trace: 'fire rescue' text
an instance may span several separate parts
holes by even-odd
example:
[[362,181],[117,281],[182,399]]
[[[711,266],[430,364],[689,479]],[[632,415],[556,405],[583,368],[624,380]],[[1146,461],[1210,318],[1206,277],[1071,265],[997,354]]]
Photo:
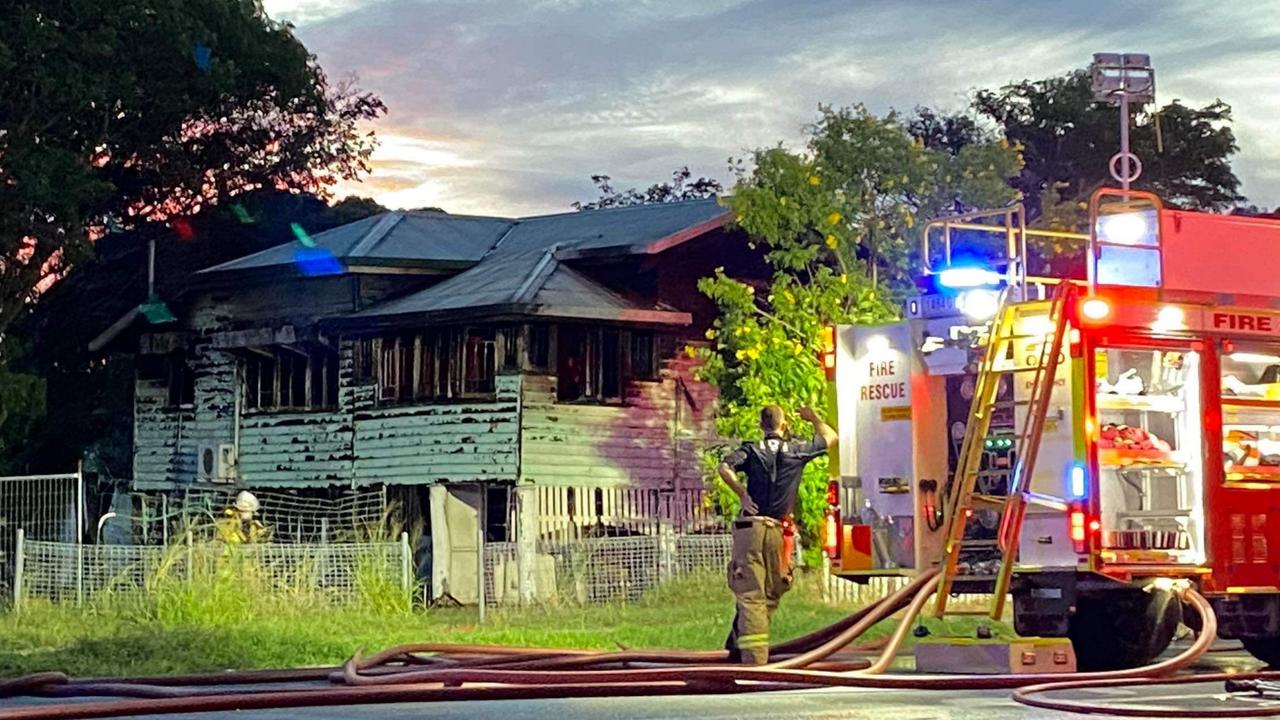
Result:
[[[873,400],[901,399],[906,397],[906,381],[886,382],[879,382],[870,381],[861,388],[861,395],[860,399],[864,401]],[[896,360],[869,362],[869,378],[891,378],[897,375]]]

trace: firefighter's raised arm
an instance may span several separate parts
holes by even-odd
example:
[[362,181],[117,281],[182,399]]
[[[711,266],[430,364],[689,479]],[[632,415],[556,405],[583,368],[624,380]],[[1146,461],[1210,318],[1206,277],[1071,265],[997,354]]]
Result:
[[804,406],[798,410],[798,415],[804,420],[810,423],[814,426],[816,435],[821,436],[823,439],[827,448],[835,448],[838,443],[838,435],[817,413],[812,407]]
[[743,515],[756,515],[759,507],[749,494],[747,489],[738,478],[735,466],[740,463],[741,459],[737,457],[741,451],[730,453],[718,467],[718,474],[728,487],[739,497],[742,509]]

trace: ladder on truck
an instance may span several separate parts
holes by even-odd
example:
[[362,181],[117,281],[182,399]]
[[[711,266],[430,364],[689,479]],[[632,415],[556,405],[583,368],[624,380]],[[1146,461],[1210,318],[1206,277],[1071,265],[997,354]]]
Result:
[[[947,502],[947,528],[941,574],[936,597],[935,615],[944,616],[949,595],[957,578],[995,580],[989,616],[998,620],[1002,615],[1016,559],[1026,507],[1031,497],[1029,486],[1034,469],[1059,364],[1062,360],[1069,303],[1075,292],[1071,283],[1060,283],[1049,300],[1020,301],[1009,287],[1004,291],[991,326],[976,381],[970,416],[958,455],[956,469]],[[1011,408],[1015,414],[1014,456],[1005,495],[984,495],[977,493],[978,478],[992,471],[982,469],[983,453],[994,413]],[[996,545],[1002,557],[995,577],[960,573],[961,554],[977,545],[990,548],[990,541],[965,541],[966,526],[976,504],[995,507],[1000,516]],[[999,388],[1005,377],[1016,384],[1029,375],[1031,379],[1027,396],[1018,400],[1015,384],[1009,400],[999,400]],[[1038,323],[1038,332],[1028,332],[1026,318],[1038,316],[1046,319]],[[1026,408],[1019,423],[1018,409]]]

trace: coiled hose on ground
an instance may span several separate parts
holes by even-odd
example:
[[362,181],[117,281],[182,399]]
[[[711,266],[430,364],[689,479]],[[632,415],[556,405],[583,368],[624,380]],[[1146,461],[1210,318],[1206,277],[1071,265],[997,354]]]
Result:
[[[756,667],[728,665],[725,651],[680,652],[632,651],[609,652],[453,644],[419,644],[396,646],[365,658],[358,653],[339,668],[271,670],[160,677],[71,679],[60,673],[41,673],[0,683],[0,697],[23,695],[116,698],[6,709],[5,717],[17,720],[52,720],[216,711],[291,708],[400,702],[600,697],[759,692],[824,687],[862,687],[925,690],[1017,689],[1014,699],[1025,704],[1058,710],[1152,716],[1169,715],[1169,708],[1104,708],[1075,701],[1045,698],[1044,694],[1062,690],[1215,680],[1218,676],[1170,676],[1190,666],[1215,641],[1217,622],[1207,601],[1190,587],[1180,589],[1181,598],[1203,618],[1203,628],[1194,644],[1178,655],[1148,666],[1128,670],[1075,674],[1065,682],[1061,674],[963,675],[885,675],[919,612],[936,591],[939,573],[932,569],[898,591],[825,628],[771,647],[771,663]],[[906,612],[874,661],[847,658],[846,652],[873,647],[852,645],[869,628],[905,608]],[[1178,711],[1188,716],[1219,717],[1280,713],[1252,707],[1245,709],[1214,708],[1217,714]],[[269,684],[326,680],[333,684],[282,690]],[[1280,673],[1253,673],[1231,677],[1280,679]]]

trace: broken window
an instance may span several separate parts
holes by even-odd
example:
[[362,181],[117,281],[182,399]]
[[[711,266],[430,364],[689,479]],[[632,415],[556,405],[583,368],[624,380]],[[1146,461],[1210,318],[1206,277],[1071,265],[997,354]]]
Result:
[[250,411],[297,410],[312,410],[335,409],[338,404],[338,353],[330,348],[289,347],[254,348],[242,362],[244,398],[244,407]]
[[165,409],[174,409],[194,406],[195,374],[190,362],[184,351],[179,350],[164,355],[154,354],[140,355],[136,366],[137,380],[161,385],[165,388]]
[[463,335],[463,395],[482,395],[494,392],[496,368],[496,330],[492,328],[468,328]]
[[465,397],[484,397],[494,393],[500,341],[506,335],[495,328],[439,328],[415,334],[381,338],[378,374],[379,398],[383,403],[444,401]]
[[592,401],[608,403],[620,403],[624,397],[626,381],[623,362],[625,338],[622,332],[616,329],[567,325],[559,328],[557,343],[557,396],[560,401]]
[[655,338],[653,332],[638,331],[630,333],[630,365],[629,369],[632,377],[641,380],[653,380],[658,378],[657,354],[655,346]]
[[526,349],[528,366],[532,369],[541,370],[549,370],[551,365],[551,326],[546,324],[530,324],[528,328]]

